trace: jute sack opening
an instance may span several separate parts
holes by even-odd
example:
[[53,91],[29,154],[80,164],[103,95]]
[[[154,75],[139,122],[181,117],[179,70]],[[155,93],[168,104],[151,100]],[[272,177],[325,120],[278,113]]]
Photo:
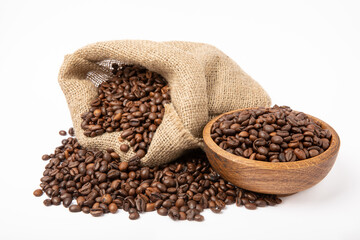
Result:
[[60,71],[58,80],[67,101],[70,111],[76,136],[80,144],[85,148],[104,150],[110,148],[114,149],[120,156],[122,161],[127,161],[136,154],[131,150],[126,153],[120,152],[120,146],[123,142],[119,141],[120,132],[107,133],[93,138],[86,137],[81,126],[81,114],[88,111],[91,102],[97,95],[97,86],[111,78],[111,63],[137,64],[162,75],[167,81],[171,90],[171,103],[165,106],[165,114],[162,122],[156,131],[145,157],[141,159],[143,165],[150,166],[160,165],[172,161],[178,157],[186,150],[202,147],[202,130],[205,125],[212,117],[227,111],[246,107],[269,106],[271,102],[269,97],[259,84],[249,76],[232,60],[216,48],[208,44],[176,41],[170,42],[158,42],[139,40],[119,40],[91,44],[80,49],[74,53],[66,56]]

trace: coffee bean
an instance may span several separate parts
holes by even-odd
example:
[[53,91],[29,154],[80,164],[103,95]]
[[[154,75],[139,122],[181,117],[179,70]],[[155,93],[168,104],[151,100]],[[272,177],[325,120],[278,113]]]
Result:
[[43,159],[45,161],[50,159],[50,156],[48,154],[44,154],[42,157],[42,161]]
[[52,203],[51,199],[45,199],[43,202],[44,205],[47,206],[51,206],[52,204]]
[[147,202],[145,211],[148,212],[156,210],[155,209],[155,203],[148,203]]
[[101,202],[106,204],[110,204],[112,202],[112,198],[110,194],[106,194],[101,197]]
[[265,147],[259,147],[258,149],[258,153],[262,154],[263,155],[267,155],[268,151],[269,150]]
[[195,215],[194,218],[195,221],[199,221],[199,222],[204,220],[204,217],[203,216],[198,214],[199,215]]
[[61,204],[61,200],[60,197],[52,197],[51,201],[53,205],[60,205]]
[[157,211],[158,214],[162,216],[167,216],[168,212],[168,210],[167,209],[162,207],[163,208],[159,208]]
[[68,132],[70,136],[74,136],[75,134],[74,128],[69,128]]
[[267,206],[267,204],[265,200],[261,199],[257,199],[254,203],[257,204],[255,205],[259,207],[263,207]]
[[136,156],[140,158],[143,158],[146,154],[146,153],[143,149],[139,149],[136,153]]
[[119,165],[119,170],[122,171],[126,171],[128,167],[128,162],[121,162]]
[[273,136],[271,139],[272,143],[277,144],[281,144],[283,142],[283,138],[280,136]]
[[290,161],[293,157],[293,151],[288,151],[285,155],[285,159],[286,161]]
[[257,208],[256,204],[250,203],[246,203],[245,206],[247,209],[252,210],[256,209]]
[[66,134],[66,131],[62,130],[60,132],[59,130],[59,135],[64,136],[66,136],[67,132]]
[[269,125],[265,125],[264,127],[263,125],[263,130],[268,133],[270,133],[274,131],[275,130],[273,126]]
[[99,217],[103,215],[104,214],[103,209],[99,208],[94,209],[93,207],[91,210],[90,208],[90,214],[94,217]]
[[121,144],[120,146],[120,150],[123,152],[128,152],[129,148],[130,147],[126,144]]
[[78,205],[72,205],[69,207],[69,211],[72,212],[80,212],[81,211],[81,207]]
[[138,212],[134,212],[129,214],[129,219],[134,220],[138,219],[140,216]]
[[63,201],[63,206],[67,208],[68,207],[70,206],[72,202],[72,198],[65,198]]
[[298,148],[297,147],[294,151],[294,155],[295,154],[297,158],[301,160],[306,159],[306,155],[304,151]]
[[110,209],[108,210],[112,213],[116,213],[118,209],[117,205],[115,203],[111,203],[108,208]]
[[314,157],[318,155],[319,155],[319,151],[315,149],[311,149],[310,151],[309,149],[309,153],[310,157]]
[[177,201],[175,202],[175,206],[179,208],[182,208],[180,207],[184,206],[185,202],[183,198],[181,198],[177,199]]
[[140,172],[140,176],[142,180],[143,179],[145,180],[149,178],[150,171],[149,168],[145,167],[146,168],[142,168]]
[[85,206],[81,208],[81,211],[86,214],[89,214],[90,212],[90,208],[86,206]]
[[34,196],[38,197],[42,196],[43,192],[41,189],[36,189],[33,193]]

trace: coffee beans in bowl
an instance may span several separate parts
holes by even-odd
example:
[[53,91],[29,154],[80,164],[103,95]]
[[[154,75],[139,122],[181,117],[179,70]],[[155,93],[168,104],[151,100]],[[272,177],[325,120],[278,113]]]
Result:
[[203,134],[205,146],[205,151],[214,170],[227,180],[240,187],[257,192],[276,194],[290,194],[298,192],[313,186],[324,178],[333,166],[339,150],[340,140],[334,129],[324,122],[316,118],[298,111],[294,111],[288,107],[275,106],[271,108],[253,108],[237,110],[222,114],[209,122],[204,129]]
[[250,109],[225,115],[218,119],[211,127],[211,138],[223,149],[233,154],[254,160],[273,162],[290,162],[302,160],[316,156],[322,153],[329,148],[332,135],[330,129],[324,129],[315,121],[302,112],[293,111],[290,107],[281,106],[283,107],[275,106],[271,108],[264,108]]

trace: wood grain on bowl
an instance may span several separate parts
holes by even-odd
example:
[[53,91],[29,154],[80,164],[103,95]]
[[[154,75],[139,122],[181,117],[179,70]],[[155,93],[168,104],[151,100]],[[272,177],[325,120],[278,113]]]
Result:
[[204,148],[210,163],[214,169],[224,178],[235,185],[242,188],[256,192],[272,194],[291,194],[302,191],[311,187],[318,183],[328,174],[335,162],[340,146],[340,140],[338,135],[333,128],[323,121],[309,115],[309,117],[320,124],[322,128],[331,130],[332,138],[329,148],[324,152],[316,157],[294,162],[281,162],[275,163],[252,160],[229,153],[218,146],[212,139],[210,135],[211,127],[215,121],[224,115],[240,111],[242,110],[236,110],[225,113],[215,118],[208,123],[203,130]]

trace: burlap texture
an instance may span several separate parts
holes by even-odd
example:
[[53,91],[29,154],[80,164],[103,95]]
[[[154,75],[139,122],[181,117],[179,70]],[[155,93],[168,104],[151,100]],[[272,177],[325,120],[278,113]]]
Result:
[[112,62],[142,65],[152,71],[159,73],[168,81],[171,91],[171,103],[165,106],[165,114],[162,122],[156,131],[147,153],[145,157],[141,159],[143,165],[152,166],[169,162],[180,156],[185,150],[202,147],[201,133],[204,126],[212,117],[227,111],[246,107],[269,106],[271,102],[269,97],[259,84],[249,76],[232,60],[216,48],[208,44],[176,41],[170,42],[158,42],[139,40],[120,40],[116,41],[100,42],[83,47],[72,54],[66,56],[59,73],[59,83],[66,98],[70,111],[77,139],[83,147],[103,150],[112,147],[120,156],[122,161],[128,161],[134,154],[133,150],[124,153],[119,150],[121,143],[118,139],[121,132],[108,133],[92,138],[84,136],[81,126],[81,114],[88,111],[91,101],[97,94],[96,88],[100,83],[109,79],[111,75],[110,67]]

